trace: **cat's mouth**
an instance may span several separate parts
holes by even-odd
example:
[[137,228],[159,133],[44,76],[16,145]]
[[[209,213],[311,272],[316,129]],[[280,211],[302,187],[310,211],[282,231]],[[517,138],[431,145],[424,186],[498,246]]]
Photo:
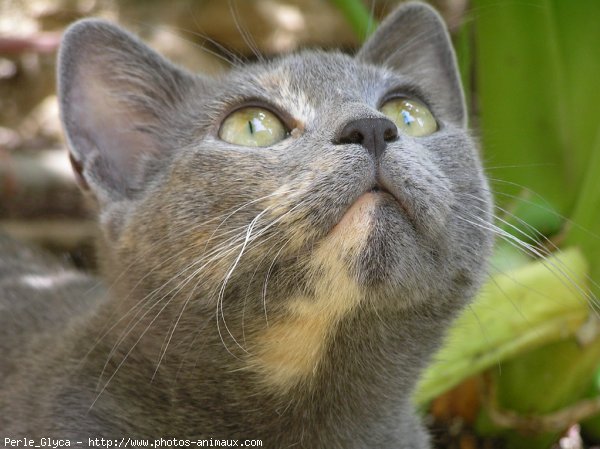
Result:
[[[371,229],[376,220],[382,219],[395,209],[396,213],[415,226],[415,214],[410,201],[401,189],[387,182],[385,178],[377,176],[371,184],[356,192],[354,197],[350,200],[346,209],[341,212],[328,234],[336,234],[342,231],[345,239],[355,240],[364,237],[366,230]],[[382,207],[389,211],[382,215],[376,212]]]
[[[390,188],[384,183],[377,180],[369,187],[356,193],[357,195],[342,214],[328,234],[334,238],[338,238],[338,244],[351,248],[359,248],[365,243],[365,239],[374,227],[376,221],[383,220],[387,222],[390,218],[389,213],[394,209],[396,214],[413,223],[414,216],[401,197],[402,192],[394,194],[396,189]],[[377,211],[384,207],[388,212],[381,214]]]
[[367,192],[385,196],[389,198],[394,200],[407,217],[407,218],[412,219],[412,214],[409,208],[406,203],[400,195],[393,193],[392,189],[388,189],[383,182],[375,182],[372,187]]

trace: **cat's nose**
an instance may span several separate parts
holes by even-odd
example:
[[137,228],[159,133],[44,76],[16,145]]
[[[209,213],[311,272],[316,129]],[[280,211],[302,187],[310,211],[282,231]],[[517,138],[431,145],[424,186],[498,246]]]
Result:
[[386,148],[387,142],[396,140],[398,136],[397,127],[391,120],[381,117],[375,118],[365,118],[355,119],[347,123],[341,130],[337,136],[334,143],[339,144],[346,144],[350,143],[363,145],[362,146],[377,159],[381,157]]

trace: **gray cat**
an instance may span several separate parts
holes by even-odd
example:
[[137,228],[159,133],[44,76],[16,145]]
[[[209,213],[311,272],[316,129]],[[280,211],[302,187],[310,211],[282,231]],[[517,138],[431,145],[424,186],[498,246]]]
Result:
[[104,284],[4,239],[0,243],[0,446],[8,438],[66,438],[91,446],[90,438],[240,439],[261,439],[268,448],[429,448],[429,440],[414,412],[410,397],[416,380],[440,342],[446,328],[479,287],[493,240],[489,228],[491,201],[476,149],[466,127],[466,112],[453,50],[441,18],[425,4],[409,3],[392,13],[354,57],[334,52],[307,51],[265,62],[236,67],[220,79],[193,75],[169,63],[127,32],[101,20],[84,20],[68,28],[59,56],[59,97],[73,165],[81,183],[98,204],[102,236],[99,244]]

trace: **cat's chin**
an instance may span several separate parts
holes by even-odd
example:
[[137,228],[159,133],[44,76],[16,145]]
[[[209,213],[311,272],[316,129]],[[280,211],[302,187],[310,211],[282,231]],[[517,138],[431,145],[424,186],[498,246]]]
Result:
[[341,218],[338,222],[332,229],[329,236],[332,238],[340,238],[348,239],[357,244],[357,240],[366,239],[375,224],[377,210],[379,206],[385,204],[392,205],[396,212],[409,221],[413,219],[410,209],[407,204],[387,190],[376,186],[360,195],[349,207],[343,214]]
[[[398,287],[419,284],[423,278],[419,273],[427,272],[432,277],[444,247],[444,232],[432,232],[421,224],[417,215],[411,213],[410,204],[403,204],[395,195],[383,189],[374,189],[361,194],[344,213],[342,217],[325,238],[321,249],[326,249],[330,256],[342,262],[346,272],[354,279],[361,288],[372,289],[379,291],[396,291]],[[424,254],[423,247],[427,247],[431,250]]]
[[346,247],[350,244],[353,246],[361,244],[361,241],[365,239],[371,227],[374,214],[378,204],[381,200],[382,193],[373,191],[368,191],[357,198],[345,212],[339,221],[333,228],[328,237],[339,241],[342,245]]

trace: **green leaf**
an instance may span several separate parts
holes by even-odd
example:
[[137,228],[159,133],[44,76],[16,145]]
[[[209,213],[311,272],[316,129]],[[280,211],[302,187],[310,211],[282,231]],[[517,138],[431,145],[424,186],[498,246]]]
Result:
[[600,126],[599,124],[597,139],[593,149],[586,176],[583,182],[580,195],[573,214],[570,232],[567,238],[567,244],[576,245],[580,247],[591,263],[591,278],[594,281],[591,286],[592,292],[598,297],[600,297],[600,287],[598,283],[600,279],[600,184]]
[[377,28],[378,24],[361,0],[330,0],[342,13],[344,15],[359,39],[364,40]]
[[465,378],[482,371],[509,358],[545,344],[561,340],[575,333],[589,317],[590,309],[580,289],[587,283],[588,266],[580,251],[571,249],[542,261],[537,261],[512,271],[494,276],[485,286],[473,305],[465,310],[450,331],[446,343],[422,378],[415,396],[416,403],[422,405],[461,382]]
[[473,13],[475,26],[477,94],[479,98],[481,131],[485,155],[494,187],[502,194],[497,197],[501,204],[507,203],[505,195],[518,195],[525,187],[541,194],[562,213],[565,213],[574,195],[574,186],[568,183],[565,169],[567,157],[562,128],[569,126],[560,122],[565,106],[561,89],[560,63],[556,49],[556,34],[551,9],[547,0],[534,0],[526,2],[487,0],[473,0]]

